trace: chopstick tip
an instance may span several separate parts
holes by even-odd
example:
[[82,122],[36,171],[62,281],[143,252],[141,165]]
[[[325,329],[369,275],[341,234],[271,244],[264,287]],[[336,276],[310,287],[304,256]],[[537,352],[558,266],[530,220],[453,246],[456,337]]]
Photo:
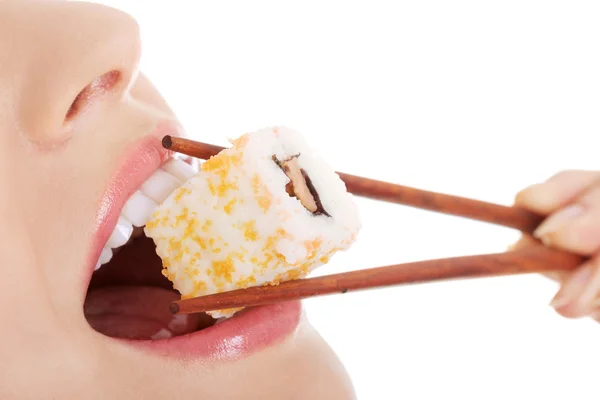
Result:
[[169,309],[172,314],[178,314],[180,310],[180,308],[178,304],[174,302],[169,305]]
[[162,145],[165,149],[169,149],[171,148],[173,143],[172,138],[170,135],[167,135],[163,137],[162,141]]

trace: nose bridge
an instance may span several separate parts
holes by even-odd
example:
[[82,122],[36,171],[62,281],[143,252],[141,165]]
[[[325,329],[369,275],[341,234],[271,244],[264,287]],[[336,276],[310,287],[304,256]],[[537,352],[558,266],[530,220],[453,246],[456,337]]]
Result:
[[[32,32],[29,39],[32,49],[22,72],[20,120],[24,130],[35,140],[51,139],[55,134],[59,135],[65,116],[78,93],[97,78],[111,71],[119,71],[120,79],[115,90],[125,91],[137,73],[141,50],[138,25],[130,16],[113,9],[85,3],[74,2],[55,11],[50,8],[38,18],[36,31]],[[57,129],[56,133],[48,132],[48,126]]]

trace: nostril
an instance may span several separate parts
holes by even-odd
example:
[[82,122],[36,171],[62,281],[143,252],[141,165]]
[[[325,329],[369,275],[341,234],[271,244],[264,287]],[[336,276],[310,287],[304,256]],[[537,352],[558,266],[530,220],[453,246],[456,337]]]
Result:
[[80,91],[71,104],[65,116],[65,122],[72,120],[77,115],[97,99],[108,92],[112,91],[117,85],[121,81],[122,75],[120,71],[113,70],[95,79],[81,91]]

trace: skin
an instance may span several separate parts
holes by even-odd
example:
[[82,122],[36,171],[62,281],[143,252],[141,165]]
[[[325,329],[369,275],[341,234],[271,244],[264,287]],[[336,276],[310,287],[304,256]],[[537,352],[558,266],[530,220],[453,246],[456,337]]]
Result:
[[[166,359],[118,344],[91,329],[83,314],[81,286],[100,198],[125,147],[151,132],[159,119],[174,116],[161,96],[144,76],[138,73],[140,42],[138,27],[130,16],[106,7],[78,2],[9,0],[0,2],[0,219],[1,252],[0,317],[4,328],[0,336],[0,399],[105,399],[109,398],[154,399],[172,398],[183,399],[217,398],[222,399],[352,399],[354,395],[348,376],[333,352],[305,320],[294,335],[282,343],[236,362]],[[94,81],[98,83],[95,97],[83,97],[69,113],[76,95]],[[120,79],[115,82],[100,77],[112,70],[120,71]]]
[[[544,182],[533,185],[521,191],[516,197],[516,205],[530,210],[547,217],[534,234],[535,238],[541,240],[545,245],[584,256],[587,260],[573,272],[555,273],[548,276],[560,283],[561,287],[551,303],[558,313],[567,318],[591,317],[600,321],[600,171],[568,170],[559,173]],[[534,238],[524,237],[515,247],[527,246]]]

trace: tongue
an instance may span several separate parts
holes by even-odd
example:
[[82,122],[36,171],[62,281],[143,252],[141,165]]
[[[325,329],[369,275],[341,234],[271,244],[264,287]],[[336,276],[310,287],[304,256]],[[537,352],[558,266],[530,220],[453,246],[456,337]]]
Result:
[[115,286],[96,289],[88,293],[84,308],[84,312],[91,327],[104,335],[118,338],[135,339],[162,339],[186,334],[210,325],[214,322],[207,314],[173,315],[169,312],[169,303],[180,298],[172,291],[157,287],[137,286]]
[[162,266],[160,258],[156,255],[155,246],[152,240],[145,237],[141,237],[122,247],[109,263],[94,272],[84,306],[84,311],[90,326],[106,336],[131,339],[160,339],[183,335],[214,324],[214,320],[206,314],[172,315],[169,310],[169,304],[181,297],[172,290],[172,284],[161,274]]

